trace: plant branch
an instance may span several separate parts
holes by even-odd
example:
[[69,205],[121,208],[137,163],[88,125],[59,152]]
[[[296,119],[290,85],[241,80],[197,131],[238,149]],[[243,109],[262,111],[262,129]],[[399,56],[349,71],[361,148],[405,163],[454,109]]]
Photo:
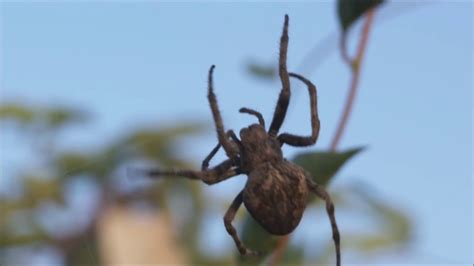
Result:
[[[335,134],[331,142],[330,150],[335,151],[340,141],[346,127],[352,108],[355,98],[358,86],[360,75],[361,64],[366,48],[369,34],[373,19],[374,13],[374,9],[372,9],[367,12],[366,18],[355,58],[351,60],[348,56],[345,44],[341,44],[341,53],[343,58],[349,65],[351,69],[352,73],[351,83],[350,83],[348,96],[344,108],[343,113],[340,120]],[[344,34],[341,40],[345,43],[345,36]]]

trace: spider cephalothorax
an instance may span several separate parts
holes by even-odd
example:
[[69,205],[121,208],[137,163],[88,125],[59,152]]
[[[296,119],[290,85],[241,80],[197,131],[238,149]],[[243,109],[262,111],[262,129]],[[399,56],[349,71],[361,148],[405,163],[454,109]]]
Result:
[[[146,170],[145,174],[149,176],[178,176],[201,180],[207,184],[214,184],[240,174],[248,175],[248,179],[244,189],[236,196],[224,217],[225,228],[234,240],[239,251],[243,255],[257,255],[258,252],[247,249],[240,239],[231,223],[242,202],[254,219],[265,229],[269,232],[276,235],[284,235],[290,233],[296,228],[300,221],[311,193],[314,193],[325,201],[328,215],[331,223],[336,250],[337,265],[340,265],[340,241],[334,213],[334,207],[330,197],[323,187],[314,182],[309,173],[302,168],[286,160],[283,156],[281,148],[283,144],[294,146],[309,146],[315,144],[319,134],[320,124],[317,111],[317,102],[316,87],[307,79],[297,74],[287,72],[286,62],[288,43],[288,16],[286,15],[280,43],[279,64],[279,75],[282,83],[282,87],[272,121],[268,130],[265,130],[265,121],[260,113],[252,109],[242,108],[239,112],[257,116],[259,123],[240,130],[240,140],[232,130],[225,131],[213,89],[213,83],[212,78],[214,66],[210,67],[208,79],[208,97],[217,131],[218,144],[203,161],[201,171],[191,170]],[[296,78],[305,84],[309,90],[310,102],[312,134],[308,136],[299,136],[287,133],[277,134],[284,120],[290,99],[290,77]],[[209,162],[222,146],[228,159],[209,169]]]

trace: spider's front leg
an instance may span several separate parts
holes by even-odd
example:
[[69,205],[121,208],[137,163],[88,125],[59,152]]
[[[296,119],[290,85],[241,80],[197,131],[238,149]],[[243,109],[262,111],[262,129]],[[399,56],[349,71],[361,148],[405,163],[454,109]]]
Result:
[[283,31],[280,41],[279,64],[279,75],[282,85],[282,89],[279,96],[273,118],[268,132],[270,136],[276,137],[286,115],[291,93],[290,88],[290,84],[289,77],[287,69],[287,54],[289,37],[288,36],[288,26],[289,20],[288,15],[285,15],[285,19]]
[[305,83],[308,89],[309,94],[310,98],[311,122],[312,133],[311,136],[299,136],[291,134],[285,133],[279,135],[278,139],[282,145],[287,144],[293,146],[309,146],[315,144],[317,140],[319,134],[320,128],[320,123],[318,115],[317,106],[317,95],[316,86],[307,79],[300,75],[294,73],[290,73],[289,76],[296,78]]
[[229,159],[224,161],[216,166],[210,169],[202,171],[179,169],[181,170],[162,170],[158,169],[142,170],[135,170],[134,173],[151,177],[174,176],[178,176],[187,178],[192,179],[202,180],[205,184],[211,185],[222,181],[235,176],[241,174],[241,172],[238,168],[234,168],[233,162]]
[[[201,170],[204,171],[208,169],[209,163],[221,147],[222,146],[219,142],[211,151],[208,156],[204,159],[201,166]],[[238,147],[240,151],[242,145],[240,141],[235,134],[233,130],[228,130],[226,134],[228,138],[231,138]]]
[[219,142],[225,150],[226,154],[232,161],[236,161],[239,152],[236,148],[227,137],[226,132],[225,134],[222,118],[218,106],[216,96],[213,90],[213,78],[212,78],[214,67],[216,66],[212,65],[209,71],[208,82],[208,98],[213,116],[216,128],[218,138]]
[[260,125],[264,128],[265,128],[265,121],[261,113],[255,110],[248,108],[243,107],[238,111],[241,113],[245,113],[256,116],[258,120]]

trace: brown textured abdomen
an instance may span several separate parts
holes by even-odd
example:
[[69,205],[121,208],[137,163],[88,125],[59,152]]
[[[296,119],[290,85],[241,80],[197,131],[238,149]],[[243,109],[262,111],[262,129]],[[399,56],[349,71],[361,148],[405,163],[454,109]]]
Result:
[[306,182],[305,172],[302,168],[287,161],[276,164],[263,164],[250,173],[243,195],[243,200],[246,207],[255,220],[271,234],[280,235],[284,235],[292,232],[297,226],[301,219],[307,203],[308,193],[308,189]]

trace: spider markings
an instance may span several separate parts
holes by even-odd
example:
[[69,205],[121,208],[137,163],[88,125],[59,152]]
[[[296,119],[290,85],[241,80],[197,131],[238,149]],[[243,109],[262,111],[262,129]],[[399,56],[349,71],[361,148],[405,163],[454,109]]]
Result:
[[[286,14],[283,31],[280,41],[279,66],[279,74],[282,86],[268,134],[265,130],[265,122],[262,115],[257,111],[247,108],[240,108],[240,112],[256,116],[260,124],[253,124],[240,130],[240,140],[232,130],[225,131],[214,92],[212,76],[215,66],[210,67],[208,79],[208,98],[216,128],[218,139],[218,143],[202,163],[201,171],[191,170],[145,170],[144,174],[151,176],[178,176],[201,180],[209,185],[217,183],[242,173],[249,177],[244,188],[233,201],[224,217],[224,226],[233,239],[241,255],[258,255],[259,253],[246,248],[238,236],[236,230],[231,223],[242,203],[257,222],[270,233],[277,235],[284,235],[293,231],[300,222],[311,192],[315,194],[326,202],[326,208],[331,224],[336,252],[336,264],[340,266],[340,238],[334,212],[334,206],[330,197],[323,187],[315,183],[308,172],[302,168],[286,160],[283,156],[281,148],[283,144],[300,147],[309,146],[315,144],[319,134],[320,124],[317,111],[317,98],[316,87],[307,79],[297,74],[288,73],[286,63],[288,44],[288,18]],[[290,77],[298,79],[307,86],[310,98],[311,120],[312,132],[310,136],[299,136],[287,133],[277,135],[285,117],[290,99]],[[209,162],[221,147],[225,150],[228,159],[209,169]]]

